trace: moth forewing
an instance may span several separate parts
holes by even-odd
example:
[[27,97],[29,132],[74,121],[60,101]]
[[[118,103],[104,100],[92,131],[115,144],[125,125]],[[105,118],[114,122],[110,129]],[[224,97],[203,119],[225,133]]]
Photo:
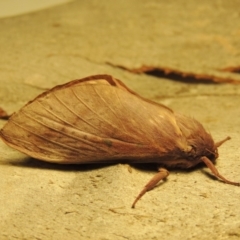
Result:
[[170,140],[166,131],[161,131],[160,126],[173,132],[179,131],[176,125],[171,124],[171,119],[174,118],[172,111],[160,105],[153,105],[149,102],[131,93],[121,85],[121,88],[106,83],[101,80],[97,83],[96,79],[93,81],[75,81],[74,84],[66,84],[66,88],[62,86],[53,88],[53,90],[41,95],[21,109],[18,113],[14,115],[2,130],[3,139],[19,150],[33,157],[43,160],[62,163],[73,163],[106,162],[125,158],[135,161],[142,162],[148,159],[152,159],[160,157],[166,148],[161,144],[157,144],[165,138],[168,147],[174,147],[174,144],[169,144]]

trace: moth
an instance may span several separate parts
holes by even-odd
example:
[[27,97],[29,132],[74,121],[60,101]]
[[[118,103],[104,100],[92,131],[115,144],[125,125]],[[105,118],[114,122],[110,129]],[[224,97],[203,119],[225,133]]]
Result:
[[218,147],[231,138],[230,137],[218,142],[214,142],[212,137],[197,120],[175,112],[163,105],[144,98],[128,88],[119,80],[107,75],[96,75],[73,81],[53,88],[41,94],[27,104],[16,113],[11,116],[5,126],[1,129],[0,134],[3,141],[10,146],[34,158],[49,162],[65,164],[112,163],[122,162],[135,163],[153,163],[157,165],[158,172],[146,185],[136,198],[132,205],[133,209],[138,200],[148,191],[154,188],[160,180],[166,179],[169,174],[167,169],[176,168],[188,169],[204,162],[216,177],[229,184],[240,186],[240,183],[229,181],[220,174],[214,165],[215,161],[218,157]]

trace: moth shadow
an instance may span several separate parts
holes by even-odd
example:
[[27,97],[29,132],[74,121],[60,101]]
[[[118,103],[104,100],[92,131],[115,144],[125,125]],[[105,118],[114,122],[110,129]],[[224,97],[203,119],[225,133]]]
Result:
[[[135,163],[133,164],[129,164],[134,168],[135,168],[139,170],[146,171],[152,171],[156,172],[159,167],[160,166],[156,163]],[[191,168],[186,169],[180,168],[171,168],[162,166],[162,167],[167,169],[169,172],[180,173],[188,173],[192,172],[196,170],[198,170],[204,167],[205,165],[201,163],[199,163],[199,164]]]
[[[120,161],[116,163],[103,163],[81,164],[62,164],[46,162],[33,158],[27,157],[23,159],[23,161],[18,162],[20,161],[9,162],[8,164],[20,167],[39,169],[46,170],[70,171],[90,171],[112,166],[119,164],[128,164],[134,169],[136,169],[140,171],[147,172],[156,173],[158,169],[158,165],[155,163],[130,163],[127,161]],[[204,167],[204,164],[198,164],[198,165],[192,168],[188,169],[170,168],[166,168],[170,173],[174,173],[187,174],[195,170],[198,170]],[[210,173],[203,169],[201,171],[209,178],[216,180],[216,177],[215,177]]]
[[211,173],[203,169],[200,171],[207,177],[212,180],[218,181],[222,181],[216,177]]
[[108,166],[115,165],[115,164],[104,163],[84,164],[62,164],[46,162],[33,158],[27,157],[29,158],[25,158],[24,161],[19,162],[13,161],[15,162],[11,162],[8,164],[13,165],[19,167],[38,169],[47,170],[69,171],[89,171],[103,168]]

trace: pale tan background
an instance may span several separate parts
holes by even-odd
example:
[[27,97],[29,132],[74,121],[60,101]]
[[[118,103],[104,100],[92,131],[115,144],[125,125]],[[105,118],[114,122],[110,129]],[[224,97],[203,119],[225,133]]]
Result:
[[[240,101],[239,71],[240,61],[240,10],[238,1],[194,1],[126,1],[114,1],[81,0],[15,17],[0,19],[0,106],[10,114],[18,109],[45,89],[64,82],[94,74],[110,74],[121,80],[140,94],[151,99],[165,104],[175,110],[194,117],[204,124],[216,141],[229,135],[233,138],[221,147],[217,167],[222,174],[231,180],[240,181],[240,151],[239,147],[240,117],[239,105]],[[240,239],[240,188],[224,184],[212,178],[206,168],[186,172],[172,171],[167,181],[145,195],[138,203],[135,209],[131,209],[131,203],[147,181],[156,173],[152,170],[141,169],[122,164],[110,166],[62,166],[41,162],[27,157],[9,148],[0,140],[0,201],[0,239],[106,239]],[[117,66],[133,69],[144,66],[152,66],[161,70],[171,69],[179,72],[179,81],[142,74],[136,75]],[[204,74],[211,84],[197,83],[196,78],[203,79]],[[225,82],[224,84],[213,84],[210,80]],[[194,77],[185,79],[180,76],[190,74]],[[4,125],[5,121],[1,119],[0,124]],[[222,71],[224,68],[232,71]]]

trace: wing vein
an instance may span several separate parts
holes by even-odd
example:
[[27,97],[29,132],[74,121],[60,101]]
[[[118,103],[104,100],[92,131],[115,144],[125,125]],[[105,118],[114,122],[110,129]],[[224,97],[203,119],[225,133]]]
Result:
[[[86,140],[83,138],[76,137],[65,132],[61,131],[61,135],[62,134],[68,137],[82,142],[86,144],[92,148],[87,150],[96,150],[96,149],[103,152],[108,152],[105,149],[98,146],[93,142]],[[59,132],[60,132],[59,129],[53,127],[49,125],[44,122],[42,122],[31,116],[23,112],[23,114],[34,121],[35,121],[42,125],[43,126],[48,128],[54,131]],[[96,136],[88,133],[86,133],[78,129],[78,133],[79,133],[84,136],[84,135],[93,136],[93,138],[100,138]],[[49,118],[44,117],[40,115],[43,118],[50,120]],[[77,128],[73,128],[74,131]],[[56,122],[53,123],[57,124]]]
[[[106,123],[116,130],[119,131],[119,127],[118,127],[112,123],[111,123],[104,118],[100,116],[97,112],[92,109],[80,98],[79,97],[76,93],[77,92],[73,91],[78,100],[83,104],[92,112],[96,115],[101,122]],[[126,133],[126,131],[123,132],[128,136],[130,135]]]
[[[58,101],[66,108],[77,117],[82,121],[90,126],[95,129],[99,131],[99,129],[93,125],[89,123],[89,122],[85,120],[74,111],[66,104],[61,100],[60,100],[58,96],[53,92],[53,94]],[[72,89],[71,87],[71,91],[74,93]]]
[[119,116],[116,115],[115,111],[111,108],[110,104],[106,102],[104,98],[99,93],[94,86],[92,87],[94,91],[102,101],[103,103],[104,101],[105,106],[113,113],[116,118],[116,120],[117,118],[119,122],[119,119],[122,126],[122,129],[124,129],[126,133],[126,131],[125,127],[122,121],[119,117]]
[[81,153],[81,154],[83,153],[74,148],[70,146],[54,141],[50,140],[50,139],[40,135],[24,127],[12,120],[11,122],[16,125],[20,128],[21,128],[26,131],[48,142],[50,142],[56,145],[69,149],[75,152]]

